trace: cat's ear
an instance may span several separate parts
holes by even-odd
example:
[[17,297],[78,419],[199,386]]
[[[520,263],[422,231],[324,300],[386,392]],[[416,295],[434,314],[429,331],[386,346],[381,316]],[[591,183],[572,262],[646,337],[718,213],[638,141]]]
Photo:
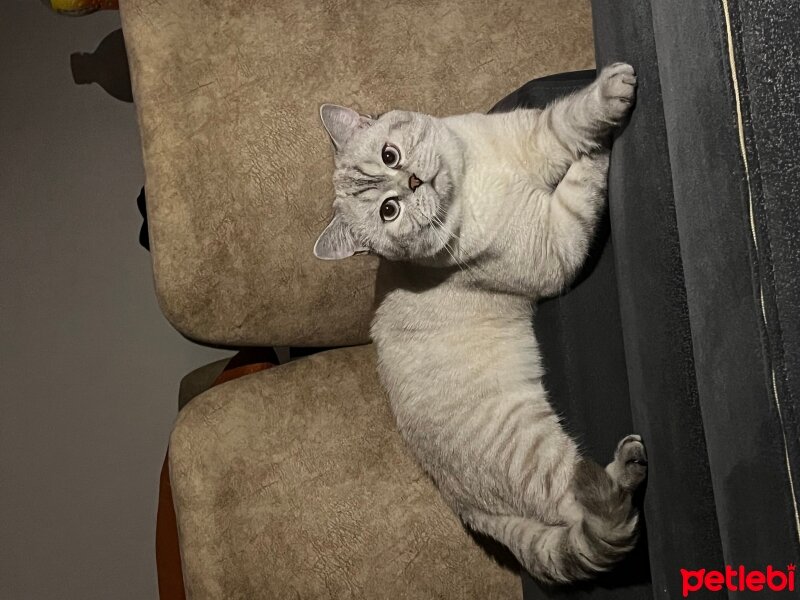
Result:
[[323,124],[337,150],[343,146],[356,130],[362,127],[369,126],[373,121],[370,117],[363,115],[349,108],[331,104],[323,104],[320,109],[320,116]]
[[314,246],[314,255],[318,258],[325,260],[334,260],[346,258],[354,255],[368,252],[368,248],[357,242],[350,228],[344,221],[341,216],[337,213],[319,237]]

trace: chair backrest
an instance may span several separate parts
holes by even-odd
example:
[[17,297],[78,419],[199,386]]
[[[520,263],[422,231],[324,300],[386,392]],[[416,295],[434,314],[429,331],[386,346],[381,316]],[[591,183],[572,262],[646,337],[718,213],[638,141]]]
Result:
[[225,345],[343,345],[367,342],[377,260],[365,256],[336,263],[318,261],[312,254],[313,242],[330,217],[332,154],[317,112],[322,102],[345,104],[371,114],[397,107],[440,115],[483,110],[530,78],[554,72],[592,67],[593,55],[590,11],[586,1],[516,0],[419,0],[393,3],[235,0],[201,3],[194,0],[124,0],[121,8],[143,144],[149,221],[156,290],[162,310],[176,329],[195,341]]

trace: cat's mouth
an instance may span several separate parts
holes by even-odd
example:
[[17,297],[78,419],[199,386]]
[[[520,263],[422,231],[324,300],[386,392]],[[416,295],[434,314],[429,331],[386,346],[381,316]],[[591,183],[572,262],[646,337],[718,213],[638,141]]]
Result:
[[436,188],[436,180],[439,174],[438,171],[430,180],[429,182],[428,182],[433,190],[438,194],[438,190]]

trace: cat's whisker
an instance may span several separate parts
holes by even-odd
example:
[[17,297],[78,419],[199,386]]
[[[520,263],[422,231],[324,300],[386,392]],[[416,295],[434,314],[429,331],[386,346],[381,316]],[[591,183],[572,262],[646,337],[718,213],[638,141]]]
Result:
[[461,238],[446,226],[435,213],[432,217],[433,221],[448,235],[452,238],[460,242],[461,242]]
[[475,281],[473,277],[468,272],[470,268],[468,265],[464,264],[455,256],[454,252],[446,240],[442,239],[437,230],[437,228],[431,218],[424,214],[420,208],[416,206],[410,205],[424,218],[426,219],[431,226],[438,240],[442,243],[445,250],[462,272]]
[[[436,214],[434,214],[430,217],[424,214],[422,210],[419,206],[415,206],[416,210],[426,219],[428,223],[434,230],[438,227],[440,229],[451,238],[453,238],[460,241],[460,237],[455,234],[445,226],[445,224],[440,220]],[[440,238],[439,239],[443,244],[447,243]],[[450,248],[454,250],[451,245]]]
[[451,251],[448,244],[446,240],[442,239],[437,230],[435,225],[428,216],[424,214],[420,208],[415,206],[415,210],[424,218],[425,218],[432,229],[439,242],[442,243],[444,248],[455,262],[458,266],[463,269],[461,264]]
[[[458,241],[461,242],[461,238],[446,227],[446,226],[440,219],[437,215],[433,215],[429,222],[435,222],[445,233],[445,234]],[[454,252],[456,252],[455,248],[447,242],[443,241],[442,243],[448,248]],[[471,270],[476,270],[480,271],[480,269],[473,266],[464,265]]]

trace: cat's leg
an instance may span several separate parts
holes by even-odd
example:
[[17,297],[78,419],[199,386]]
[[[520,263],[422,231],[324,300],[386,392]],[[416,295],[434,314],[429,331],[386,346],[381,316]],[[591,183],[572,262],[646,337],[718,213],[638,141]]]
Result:
[[598,573],[609,569],[632,549],[636,542],[638,516],[631,503],[632,493],[645,479],[647,467],[645,450],[638,436],[627,436],[618,445],[613,462],[604,469],[589,459],[578,459],[572,483],[562,502],[571,514],[578,513],[581,517],[565,519],[563,524],[548,524],[534,518],[512,515],[497,515],[475,510],[462,514],[465,523],[474,529],[498,540],[511,550],[525,569],[535,577],[546,582],[569,583],[589,578]]
[[604,145],[611,131],[623,122],[634,102],[636,89],[636,78],[633,67],[624,63],[615,63],[603,69],[593,83],[578,92],[555,101],[545,108],[542,114],[542,119],[545,124],[545,134],[551,137],[548,150],[555,151],[554,146],[563,148],[572,158],[595,150]]
[[536,519],[512,515],[497,515],[475,510],[461,516],[466,525],[475,531],[487,535],[505,545],[515,556],[523,568],[537,579],[549,583],[568,583],[587,578],[587,575],[576,572],[564,564],[566,544],[570,536],[570,527],[547,525]]
[[599,218],[605,206],[609,155],[604,149],[591,154],[584,155],[572,163],[557,186],[544,200],[547,204],[547,217],[545,235],[541,240],[545,244],[543,256],[547,258],[539,275],[541,295],[547,296],[558,293],[570,282],[584,262]]
[[632,494],[647,477],[647,456],[640,435],[628,435],[619,442],[615,451],[614,458],[604,469],[591,459],[581,458],[576,466],[571,488],[575,500],[584,512],[584,519],[593,518],[600,527],[611,529],[632,519]]

